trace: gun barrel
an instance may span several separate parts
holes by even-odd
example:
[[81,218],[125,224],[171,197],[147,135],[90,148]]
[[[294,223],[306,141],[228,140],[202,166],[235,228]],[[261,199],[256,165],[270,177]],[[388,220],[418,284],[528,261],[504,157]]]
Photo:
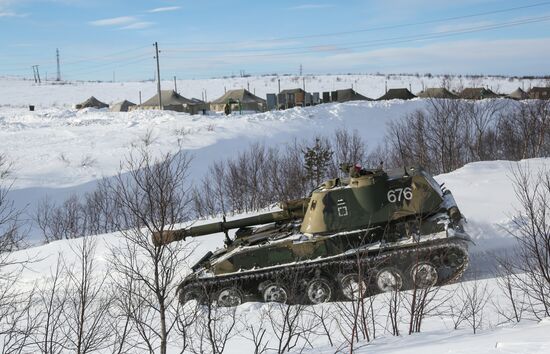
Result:
[[188,237],[197,237],[226,231],[232,229],[240,228],[255,225],[260,225],[280,221],[286,221],[297,218],[303,218],[309,202],[309,198],[305,198],[281,203],[280,206],[282,210],[229,221],[224,221],[200,225],[178,230],[169,230],[153,233],[152,240],[155,245],[161,245],[176,241],[184,240]]

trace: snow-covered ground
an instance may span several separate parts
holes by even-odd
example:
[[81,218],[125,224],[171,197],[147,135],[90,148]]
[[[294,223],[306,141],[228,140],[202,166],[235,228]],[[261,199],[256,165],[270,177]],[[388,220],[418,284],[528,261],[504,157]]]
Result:
[[[526,90],[534,86],[548,86],[547,79],[521,79],[501,77],[454,77],[446,80],[440,76],[431,77],[410,75],[351,75],[323,75],[299,77],[295,76],[274,76],[215,79],[177,80],[177,91],[185,97],[203,99],[210,101],[222,96],[226,90],[248,88],[250,92],[265,99],[267,93],[278,93],[280,79],[281,90],[305,87],[308,92],[320,92],[351,88],[368,97],[375,98],[382,96],[387,88],[409,88],[415,94],[427,87],[441,87],[446,81],[451,89],[458,90],[467,87],[487,87],[498,93],[510,93],[519,87]],[[126,99],[138,104],[140,91],[143,102],[156,93],[156,82],[151,81],[141,82],[73,82],[61,85],[50,82],[39,85],[27,80],[4,79],[0,77],[0,106],[25,107],[32,105],[42,108],[54,106],[67,108],[83,101],[92,95],[109,104]],[[173,81],[162,81],[162,89],[174,89]]]
[[10,195],[18,207],[27,209],[28,213],[32,214],[37,203],[47,197],[58,204],[73,194],[79,195],[93,189],[98,179],[115,175],[119,169],[120,163],[134,147],[148,144],[148,149],[157,153],[175,152],[182,150],[189,152],[192,157],[190,178],[196,181],[202,178],[213,161],[226,159],[247,148],[249,144],[260,142],[268,146],[283,146],[294,141],[309,142],[317,135],[332,136],[337,128],[356,129],[372,150],[384,139],[387,123],[424,106],[423,100],[408,101],[374,102],[352,102],[245,115],[193,115],[164,111],[134,111],[126,113],[114,113],[103,110],[89,109],[80,111],[62,108],[48,108],[30,112],[20,108],[0,108],[0,150],[13,164],[14,183]]
[[[466,229],[471,235],[475,244],[470,246],[470,254],[474,261],[466,274],[464,283],[445,286],[438,295],[442,299],[458,292],[460,287],[485,286],[492,297],[485,307],[482,327],[475,336],[467,324],[462,324],[456,331],[450,318],[443,316],[432,316],[425,320],[422,332],[411,336],[406,335],[406,320],[403,316],[402,336],[395,337],[379,327],[377,338],[369,343],[360,343],[357,353],[439,353],[443,352],[462,353],[548,353],[550,349],[550,339],[547,334],[550,329],[550,318],[542,321],[525,321],[518,324],[502,323],[503,319],[497,312],[495,304],[505,305],[505,300],[494,278],[494,264],[490,257],[513,248],[515,244],[508,232],[508,224],[515,211],[517,204],[510,177],[510,169],[517,165],[530,168],[535,172],[546,169],[550,166],[550,158],[525,160],[520,162],[497,161],[472,163],[456,171],[436,177],[437,181],[446,185],[453,193],[461,210],[468,220]],[[31,259],[37,260],[23,271],[22,282],[28,286],[36,282],[40,282],[48,277],[60,256],[70,262],[75,258],[72,249],[82,240],[55,241],[46,245],[16,252],[14,256],[16,260]],[[99,272],[106,272],[110,249],[120,244],[121,236],[115,233],[94,237],[98,240],[96,258]],[[207,238],[199,238],[191,241],[195,249],[189,260],[191,265],[206,252],[223,246],[224,235],[220,233]],[[237,316],[247,323],[262,323],[261,315],[274,309],[268,304],[245,303],[238,308]],[[227,353],[246,353],[253,352],[252,342],[245,338],[248,333],[242,330],[228,342]],[[311,353],[334,353],[338,349],[329,345],[326,337],[311,338],[316,347],[305,352]],[[381,314],[380,320],[383,325],[387,305],[383,294],[377,296],[374,306]],[[326,304],[328,311],[340,311],[334,304]],[[187,266],[182,265],[180,271],[184,274],[188,272]],[[334,338],[341,338],[341,334],[334,328]],[[211,222],[215,220],[201,220],[197,223]]]
[[15,181],[14,189],[34,187],[69,187],[82,184],[104,176],[111,176],[119,169],[119,163],[132,148],[147,143],[153,151],[163,152],[185,150],[190,151],[194,156],[193,170],[204,172],[204,162],[207,166],[214,160],[233,155],[236,151],[245,149],[250,142],[264,141],[268,146],[290,143],[295,139],[306,141],[319,134],[330,135],[338,128],[356,129],[372,149],[384,138],[386,126],[389,122],[424,106],[423,100],[397,101],[353,102],[338,104],[329,104],[312,107],[245,115],[191,115],[175,112],[150,110],[115,113],[105,110],[87,109],[79,111],[71,109],[48,108],[32,112],[17,108],[0,109],[0,148],[14,164]]
[[[136,101],[137,91],[142,90],[145,97],[154,94],[154,83],[89,83],[70,85],[35,85],[27,81],[0,80],[0,149],[14,164],[11,178],[15,179],[10,196],[20,207],[33,205],[46,195],[60,201],[70,194],[90,190],[99,178],[112,176],[118,170],[120,161],[134,146],[146,143],[156,152],[188,150],[194,157],[191,169],[193,178],[198,180],[213,161],[231,156],[244,149],[252,142],[262,141],[269,146],[281,145],[297,139],[310,139],[318,134],[330,135],[338,128],[357,129],[370,148],[376,147],[384,138],[388,123],[424,106],[424,100],[377,102],[353,102],[247,115],[219,116],[192,116],[175,112],[141,111],[126,113],[112,113],[105,110],[72,110],[71,105],[93,95],[108,102],[130,99]],[[472,163],[456,171],[435,177],[452,191],[461,210],[468,220],[467,229],[475,243],[470,250],[472,264],[464,279],[481,279],[497,300],[500,295],[493,274],[494,254],[500,254],[515,247],[514,239],[507,231],[517,206],[509,171],[517,162],[494,161]],[[473,335],[466,325],[455,331],[447,318],[427,318],[422,334],[394,337],[382,330],[373,342],[365,343],[360,352],[371,353],[417,352],[434,353],[550,353],[550,320],[497,325],[502,321],[490,303],[486,307],[485,323],[479,334]],[[17,261],[29,258],[36,260],[23,270],[20,286],[29,286],[36,282],[44,282],[61,254],[69,262],[73,256],[70,248],[81,240],[59,241],[17,252],[13,255]],[[276,91],[277,81],[270,78],[246,78],[223,80],[191,80],[178,82],[178,87],[185,96],[201,97],[202,90],[207,89],[209,98],[222,94],[225,85],[228,89],[244,86],[247,80],[258,95]],[[359,92],[375,97],[383,94],[385,77],[381,76],[340,76],[322,76],[305,83],[312,90],[329,90],[354,86]],[[118,234],[94,236],[98,241],[96,256],[100,272],[105,272],[110,248],[122,242]],[[423,82],[426,86],[439,86],[442,78],[417,78],[409,76],[388,80],[388,87],[407,86],[410,82],[414,92],[420,90]],[[223,234],[193,241],[196,248],[189,262],[193,262],[207,251],[223,246]],[[271,305],[244,304],[238,310],[251,324],[261,320],[259,315]],[[508,92],[523,84],[514,80],[489,78],[475,83],[497,87],[499,92]],[[254,352],[250,342],[238,334],[228,344],[227,353],[245,353]],[[521,166],[529,165],[534,171],[550,168],[550,157],[520,161]],[[337,350],[320,337],[310,353],[332,353]],[[301,81],[292,82],[291,78],[283,77],[282,89],[301,85]],[[29,112],[26,107],[30,103],[38,106],[36,112]],[[457,291],[457,284],[444,287],[450,292]],[[542,83],[525,81],[525,87]],[[382,309],[385,305],[381,298],[376,304]],[[464,283],[467,288],[476,283],[472,280]],[[182,265],[181,273],[189,270]],[[464,87],[473,84],[464,81]]]

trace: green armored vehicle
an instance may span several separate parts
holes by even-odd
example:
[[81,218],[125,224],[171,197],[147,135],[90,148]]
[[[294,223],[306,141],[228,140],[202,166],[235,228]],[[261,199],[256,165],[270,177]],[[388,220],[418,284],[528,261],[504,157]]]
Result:
[[[235,306],[247,301],[269,301],[316,304],[336,300],[351,300],[374,293],[400,289],[441,285],[454,281],[462,275],[468,264],[467,246],[469,238],[463,229],[463,218],[450,191],[443,188],[422,168],[414,167],[391,170],[374,169],[366,170],[345,164],[344,169],[350,172],[348,178],[328,180],[313,191],[309,198],[280,203],[281,210],[236,220],[225,221],[154,234],[153,241],[156,245],[222,232],[226,235],[225,248],[206,254],[193,268],[178,289],[181,303],[194,299],[200,302],[215,302],[221,306]],[[229,239],[229,229],[237,229],[234,239]]]

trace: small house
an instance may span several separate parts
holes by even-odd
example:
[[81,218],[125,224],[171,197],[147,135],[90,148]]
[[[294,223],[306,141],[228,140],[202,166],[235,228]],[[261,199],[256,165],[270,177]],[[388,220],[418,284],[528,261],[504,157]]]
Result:
[[113,104],[110,108],[110,111],[113,112],[128,112],[131,106],[132,107],[137,105],[127,100],[124,100],[124,101],[117,103]]
[[245,89],[228,90],[224,95],[215,100],[210,103],[210,109],[213,111],[220,112],[247,111],[264,112],[267,107],[266,100],[256,96]]
[[537,99],[546,100],[550,99],[550,87],[533,87],[529,92],[529,98],[533,99]]
[[496,98],[500,97],[499,95],[492,91],[488,89],[482,87],[480,88],[466,88],[460,93],[459,97],[465,99],[473,99],[478,100],[483,99]]
[[[193,104],[193,101],[189,99],[182,96],[173,90],[162,90],[160,93],[162,108],[164,110],[168,110],[180,112],[188,112],[189,106]],[[161,109],[159,106],[159,99],[158,93],[140,105],[132,107],[131,109]]]
[[110,106],[109,105],[105,103],[100,101],[96,98],[92,96],[83,102],[75,105],[76,110],[77,109],[92,108],[102,109],[100,108],[107,108]]
[[372,101],[372,99],[362,95],[350,88],[351,89],[345,89],[334,91],[332,93],[331,101],[334,102],[340,102],[355,101],[359,100],[368,101]]
[[384,95],[377,99],[380,100],[390,100],[394,99],[407,100],[415,98],[416,96],[410,92],[407,88],[396,88],[392,89],[389,89]]
[[303,107],[307,105],[306,99],[307,93],[306,91],[300,88],[294,89],[289,89],[281,91],[278,95],[278,104],[280,109],[286,109],[295,107],[300,106],[298,107]]
[[418,93],[417,96],[421,98],[432,98],[451,99],[455,99],[459,97],[442,86],[441,88],[427,88],[424,90]]
[[529,98],[529,94],[525,92],[525,91],[518,87],[516,90],[506,96],[508,98],[517,100],[521,100]]

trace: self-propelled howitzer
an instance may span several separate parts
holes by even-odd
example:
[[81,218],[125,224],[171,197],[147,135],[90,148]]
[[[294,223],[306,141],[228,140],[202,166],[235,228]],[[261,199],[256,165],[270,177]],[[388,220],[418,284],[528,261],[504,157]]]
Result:
[[[463,229],[463,218],[450,191],[442,187],[421,167],[412,167],[386,171],[381,169],[366,170],[346,165],[350,172],[349,178],[328,180],[313,191],[308,198],[281,203],[280,210],[235,220],[212,223],[153,235],[153,241],[156,245],[222,232],[226,235],[225,247],[202,257],[179,287],[180,301],[185,302],[194,299],[203,302],[213,301],[222,306],[234,306],[249,300],[318,303],[339,299],[350,300],[372,293],[391,290],[442,285],[458,279],[466,269],[468,263],[467,248],[469,238]],[[232,239],[228,236],[231,229],[238,229]]]

